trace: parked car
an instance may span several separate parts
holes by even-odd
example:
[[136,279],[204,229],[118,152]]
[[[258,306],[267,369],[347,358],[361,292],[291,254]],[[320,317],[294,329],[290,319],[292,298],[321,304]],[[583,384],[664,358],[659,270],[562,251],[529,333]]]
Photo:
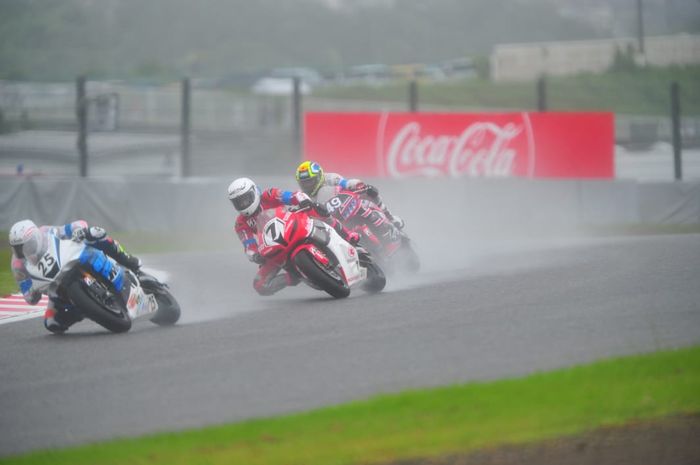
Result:
[[253,93],[260,95],[290,95],[293,91],[293,86],[294,78],[300,78],[300,90],[302,94],[310,94],[313,88],[322,84],[323,79],[319,73],[311,68],[297,67],[291,67],[289,68],[276,68],[270,71],[266,76],[262,77],[255,82],[251,89]]
[[445,75],[448,79],[452,79],[473,78],[477,77],[477,71],[473,59],[464,57],[466,58],[458,58],[446,61],[440,65]]
[[291,67],[287,68],[275,68],[269,73],[269,77],[278,78],[283,78],[292,79],[296,77],[300,78],[302,82],[313,88],[322,84],[323,80],[322,76],[314,69],[303,67]]
[[[266,95],[287,96],[292,94],[294,90],[293,78],[264,77],[256,81],[250,90],[255,94],[260,95]],[[311,93],[311,87],[306,82],[302,81],[300,83],[300,92],[304,95]]]
[[390,66],[383,64],[365,64],[351,67],[345,79],[345,83],[350,84],[358,84],[378,86],[388,83],[392,78],[392,72]]

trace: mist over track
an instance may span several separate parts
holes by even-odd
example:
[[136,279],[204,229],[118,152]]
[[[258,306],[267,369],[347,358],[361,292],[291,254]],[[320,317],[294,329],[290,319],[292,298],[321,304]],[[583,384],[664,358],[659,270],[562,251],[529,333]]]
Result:
[[700,343],[700,234],[651,237],[472,243],[469,247],[430,246],[426,237],[417,242],[426,266],[417,276],[390,279],[386,291],[373,297],[356,290],[348,299],[337,301],[301,285],[269,298],[258,297],[250,286],[255,267],[246,262],[239,250],[224,243],[225,252],[189,252],[145,257],[148,266],[169,271],[172,290],[182,303],[183,322],[172,328],[160,328],[142,321],[125,335],[111,335],[90,322],[81,322],[61,338],[46,333],[39,319],[0,326],[0,455],[127,436],[195,427],[302,410],[404,389],[513,376],[590,361],[600,358]]

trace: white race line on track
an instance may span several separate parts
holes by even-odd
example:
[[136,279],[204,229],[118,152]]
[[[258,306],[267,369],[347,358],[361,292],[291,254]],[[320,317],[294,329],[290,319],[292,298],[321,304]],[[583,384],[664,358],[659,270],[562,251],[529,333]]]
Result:
[[48,302],[48,297],[43,296],[37,305],[32,306],[27,303],[21,294],[14,294],[12,295],[0,298],[0,325],[42,316]]

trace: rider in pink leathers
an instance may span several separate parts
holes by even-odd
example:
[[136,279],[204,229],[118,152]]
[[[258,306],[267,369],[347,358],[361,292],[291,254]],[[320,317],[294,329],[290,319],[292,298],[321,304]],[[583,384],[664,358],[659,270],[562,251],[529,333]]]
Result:
[[[319,164],[315,162],[306,160],[297,167],[296,174],[296,179],[302,191],[308,195],[314,200],[317,199],[320,189],[324,186],[328,186],[355,191],[363,191],[363,194],[383,211],[387,218],[397,229],[402,230],[405,225],[404,221],[398,216],[391,213],[380,197],[377,189],[373,186],[365,183],[358,179],[346,179],[339,174],[325,172]],[[369,224],[373,224],[380,229],[379,233],[383,235],[390,235],[394,233],[391,228],[377,212],[368,209],[366,221]]]
[[[25,266],[27,259],[32,263],[36,263],[47,249],[48,233],[52,232],[60,239],[71,239],[77,242],[83,242],[103,252],[119,263],[135,272],[139,271],[142,262],[134,256],[127,253],[121,245],[111,237],[107,235],[105,230],[96,226],[89,226],[87,222],[82,220],[77,220],[61,226],[37,226],[32,220],[22,220],[13,225],[9,234],[9,242],[13,249],[11,264],[13,275],[26,301],[31,305],[38,303],[41,298],[41,293],[32,288],[32,281]],[[44,317],[44,327],[54,333],[63,333],[73,324],[83,319],[82,315],[68,303],[54,295],[49,295],[49,301]]]
[[239,213],[235,223],[235,231],[243,244],[245,253],[250,261],[260,265],[253,284],[256,291],[261,295],[271,295],[288,286],[296,286],[299,282],[299,278],[286,272],[280,274],[281,268],[274,263],[265,261],[258,251],[258,244],[256,239],[257,227],[257,217],[262,211],[281,206],[290,206],[311,207],[308,213],[312,216],[318,217],[327,222],[340,234],[342,238],[354,245],[359,242],[359,235],[346,229],[339,221],[332,217],[321,217],[317,211],[324,208],[312,202],[309,196],[301,192],[283,191],[277,188],[271,188],[262,192],[250,178],[238,178],[231,183],[228,188],[228,196],[234,207]]

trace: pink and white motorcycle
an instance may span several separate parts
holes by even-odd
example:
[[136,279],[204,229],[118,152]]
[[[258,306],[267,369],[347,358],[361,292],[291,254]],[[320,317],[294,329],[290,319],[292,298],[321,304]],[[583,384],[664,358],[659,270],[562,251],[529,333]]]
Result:
[[354,191],[343,189],[339,187],[324,186],[320,190],[318,196],[319,201],[324,203],[329,212],[350,229],[361,235],[361,243],[372,255],[387,273],[404,271],[409,272],[416,272],[420,267],[420,260],[412,245],[411,241],[407,234],[394,226],[380,207],[364,195],[365,190],[361,189]]

